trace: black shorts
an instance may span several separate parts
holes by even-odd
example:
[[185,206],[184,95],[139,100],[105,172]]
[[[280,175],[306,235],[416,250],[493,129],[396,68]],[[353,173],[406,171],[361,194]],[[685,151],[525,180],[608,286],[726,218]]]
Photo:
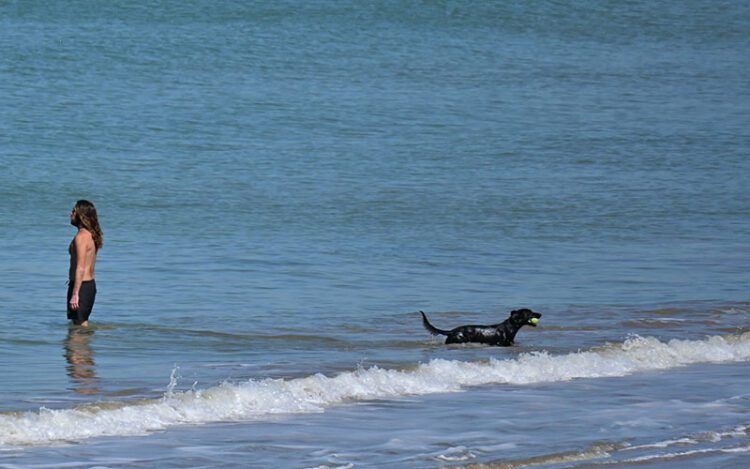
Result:
[[92,311],[96,295],[96,285],[95,280],[83,281],[79,293],[79,306],[78,310],[72,310],[70,306],[70,301],[73,291],[73,282],[70,281],[67,296],[67,318],[78,324],[87,321]]

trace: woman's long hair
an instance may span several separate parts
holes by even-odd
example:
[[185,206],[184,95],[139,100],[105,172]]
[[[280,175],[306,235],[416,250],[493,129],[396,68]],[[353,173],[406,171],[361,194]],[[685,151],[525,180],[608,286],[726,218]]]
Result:
[[78,200],[74,208],[76,214],[77,226],[80,228],[84,228],[89,231],[92,235],[97,252],[103,245],[103,233],[99,224],[96,208],[93,203],[87,200]]

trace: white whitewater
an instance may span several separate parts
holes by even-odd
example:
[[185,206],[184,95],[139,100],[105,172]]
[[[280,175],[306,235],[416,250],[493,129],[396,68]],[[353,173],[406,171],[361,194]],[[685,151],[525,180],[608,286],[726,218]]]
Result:
[[648,370],[662,370],[699,363],[724,363],[750,360],[750,332],[741,335],[713,336],[700,340],[674,340],[663,342],[656,339],[634,336],[622,343],[568,354],[552,355],[545,352],[523,354],[514,359],[471,362],[438,359],[404,370],[374,368],[360,369],[330,377],[318,374],[301,378],[252,380],[242,383],[227,383],[201,390],[173,392],[174,376],[163,398],[133,402],[105,402],[69,409],[0,414],[0,446],[48,445],[102,436],[120,436],[141,435],[179,425],[260,419],[270,415],[321,412],[329,407],[344,403],[438,393],[458,392],[467,387],[491,384],[523,385],[546,382],[557,382],[575,379],[624,376]]

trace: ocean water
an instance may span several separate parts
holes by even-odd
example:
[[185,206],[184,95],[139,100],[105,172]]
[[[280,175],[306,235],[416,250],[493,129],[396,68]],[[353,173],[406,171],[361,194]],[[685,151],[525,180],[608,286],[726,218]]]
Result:
[[[750,183],[750,7],[740,2],[508,1],[133,2],[1,2],[0,8],[0,299],[4,326],[0,331],[0,468],[433,467],[745,467],[750,465]],[[70,328],[65,317],[70,209],[79,197],[95,201],[106,238],[97,266],[98,294],[90,330]],[[538,328],[522,328],[513,347],[447,346],[424,331],[418,311],[424,310],[437,327],[499,322],[519,306],[544,313]]]

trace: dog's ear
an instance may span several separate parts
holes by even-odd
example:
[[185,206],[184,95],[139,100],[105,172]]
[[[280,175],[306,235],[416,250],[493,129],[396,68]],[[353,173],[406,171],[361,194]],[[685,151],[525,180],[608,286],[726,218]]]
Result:
[[520,309],[514,310],[511,312],[511,316],[523,315],[527,315],[532,313],[532,311],[530,309],[526,308],[522,308]]

